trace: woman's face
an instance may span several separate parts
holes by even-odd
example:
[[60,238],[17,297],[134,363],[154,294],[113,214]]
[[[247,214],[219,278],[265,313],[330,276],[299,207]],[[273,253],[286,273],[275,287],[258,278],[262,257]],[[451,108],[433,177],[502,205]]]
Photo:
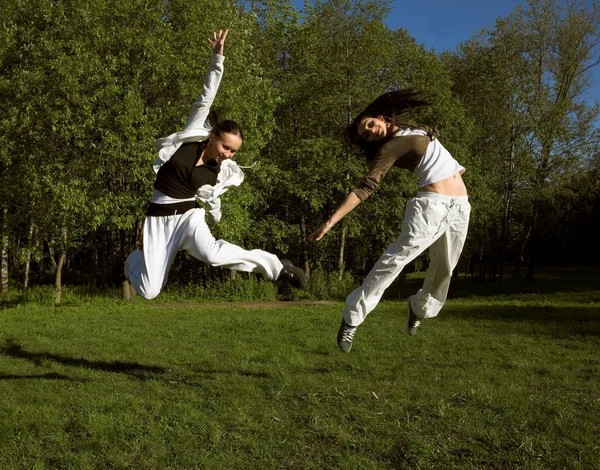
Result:
[[204,161],[206,162],[213,159],[217,161],[219,164],[226,160],[234,157],[236,153],[242,145],[242,138],[238,135],[222,131],[220,135],[212,134],[207,144],[204,155],[205,155]]
[[389,126],[382,115],[375,117],[366,117],[361,120],[358,126],[358,137],[367,141],[377,141],[385,138],[389,129]]

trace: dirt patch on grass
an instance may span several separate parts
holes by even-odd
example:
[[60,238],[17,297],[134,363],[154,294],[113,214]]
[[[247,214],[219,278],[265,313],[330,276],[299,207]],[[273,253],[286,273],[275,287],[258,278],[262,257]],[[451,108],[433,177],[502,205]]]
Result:
[[261,302],[213,302],[195,303],[191,302],[185,303],[175,303],[153,304],[154,307],[160,308],[173,307],[178,308],[201,307],[236,307],[259,308],[275,308],[288,307],[311,306],[317,306],[332,305],[336,303],[331,301],[263,301]]

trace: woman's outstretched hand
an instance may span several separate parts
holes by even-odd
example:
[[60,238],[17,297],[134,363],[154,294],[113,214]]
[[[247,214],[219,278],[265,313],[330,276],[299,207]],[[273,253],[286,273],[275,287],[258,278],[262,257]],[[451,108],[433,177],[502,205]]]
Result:
[[354,192],[350,192],[342,204],[338,208],[332,216],[315,231],[311,235],[307,236],[309,240],[314,240],[318,241],[341,219],[356,207],[361,201],[357,195]]
[[225,40],[228,33],[228,29],[224,30],[219,30],[219,32],[213,32],[213,41],[209,37],[208,41],[211,45],[212,51],[217,54],[223,56],[224,44]]
[[310,235],[308,236],[308,240],[314,240],[318,241],[329,231],[330,227],[328,223],[329,222],[327,222],[323,224],[316,230]]

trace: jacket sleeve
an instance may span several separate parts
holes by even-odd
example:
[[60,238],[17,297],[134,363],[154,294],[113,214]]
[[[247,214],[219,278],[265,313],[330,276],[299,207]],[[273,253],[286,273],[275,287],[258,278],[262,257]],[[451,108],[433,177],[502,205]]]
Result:
[[413,171],[426,152],[430,141],[430,136],[418,134],[418,135],[397,136],[385,143],[380,149],[375,157],[372,168],[366,176],[358,186],[352,190],[359,198],[363,201],[377,188],[389,170],[394,165],[407,170]]
[[183,132],[188,132],[193,129],[202,128],[208,116],[209,111],[215,97],[223,75],[224,69],[223,63],[224,61],[224,56],[213,54],[209,71],[206,75],[203,88],[199,97],[192,105],[192,109],[187,119]]
[[205,202],[206,208],[206,213],[208,217],[211,221],[215,223],[219,223],[222,215],[221,208],[221,201],[219,197],[214,198]]
[[362,201],[368,198],[373,191],[377,188],[389,170],[394,164],[399,156],[384,145],[377,154],[370,170],[357,187],[352,190],[359,198]]

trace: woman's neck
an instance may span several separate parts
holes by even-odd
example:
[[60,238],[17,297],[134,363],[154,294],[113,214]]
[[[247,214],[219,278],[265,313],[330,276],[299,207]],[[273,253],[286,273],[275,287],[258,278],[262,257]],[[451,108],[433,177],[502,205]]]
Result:
[[400,129],[397,125],[393,124],[390,124],[389,129],[389,131],[387,137],[391,138],[391,137],[397,133]]
[[197,163],[196,166],[200,166],[209,163],[212,159],[207,156],[209,155],[206,155],[206,146],[202,151]]

